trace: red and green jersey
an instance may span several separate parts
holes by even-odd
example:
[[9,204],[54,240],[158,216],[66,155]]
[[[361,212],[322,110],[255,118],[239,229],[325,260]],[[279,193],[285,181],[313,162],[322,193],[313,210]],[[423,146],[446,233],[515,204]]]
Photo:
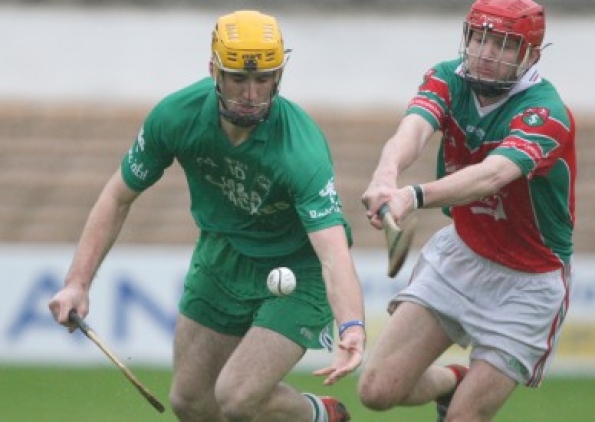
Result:
[[438,159],[437,177],[442,177],[470,165],[479,163],[492,154],[504,155],[518,165],[524,176],[512,182],[494,194],[468,204],[445,210],[453,219],[458,233],[468,246],[481,256],[513,269],[529,272],[547,272],[568,264],[573,251],[572,236],[575,217],[575,182],[576,174],[575,125],[571,114],[550,82],[540,77],[535,68],[530,69],[505,100],[491,106],[482,108],[469,87],[460,75],[461,60],[442,62],[427,72],[417,94],[410,102],[407,113],[419,114],[443,134]]
[[226,236],[236,249],[247,256],[263,258],[284,256],[301,251],[314,258],[308,239],[307,233],[338,225],[347,227],[334,183],[334,172],[329,148],[326,139],[314,121],[297,105],[281,97],[275,98],[268,119],[257,125],[247,140],[236,146],[232,145],[220,126],[217,96],[212,78],[206,78],[166,97],[149,114],[136,140],[121,162],[123,178],[130,188],[140,192],[155,183],[174,160],[178,161],[185,173],[190,193],[192,216],[203,232],[214,232]]

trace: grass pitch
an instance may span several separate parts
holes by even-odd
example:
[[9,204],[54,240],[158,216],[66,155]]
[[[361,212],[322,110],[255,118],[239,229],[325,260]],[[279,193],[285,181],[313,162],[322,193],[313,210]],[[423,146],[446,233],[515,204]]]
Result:
[[[167,400],[171,373],[166,370],[132,368],[134,373],[167,407],[166,413],[161,414],[154,410],[117,369],[109,367],[84,369],[0,366],[0,420],[10,422],[40,421],[49,422],[153,422],[176,422]],[[589,422],[595,420],[595,410],[591,403],[595,386],[595,378],[550,378],[537,390],[519,387],[497,418],[496,422],[519,422],[529,421],[552,422]],[[351,376],[332,387],[321,386],[321,380],[305,373],[296,373],[289,376],[287,381],[298,389],[315,393],[339,396],[347,405],[354,422],[414,422],[435,420],[434,406],[430,405],[413,408],[403,408],[381,413],[369,412],[357,400],[355,385],[356,377]]]

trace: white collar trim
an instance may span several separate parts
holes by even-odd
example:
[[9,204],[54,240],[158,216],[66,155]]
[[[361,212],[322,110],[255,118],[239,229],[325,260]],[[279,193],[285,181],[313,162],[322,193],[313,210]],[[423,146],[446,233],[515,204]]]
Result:
[[[535,65],[529,68],[521,78],[506,95],[502,99],[495,103],[485,107],[481,106],[475,93],[472,93],[475,104],[479,114],[482,117],[494,110],[507,101],[512,96],[524,91],[541,82],[542,79]],[[463,74],[463,64],[461,63],[454,72],[461,77]]]

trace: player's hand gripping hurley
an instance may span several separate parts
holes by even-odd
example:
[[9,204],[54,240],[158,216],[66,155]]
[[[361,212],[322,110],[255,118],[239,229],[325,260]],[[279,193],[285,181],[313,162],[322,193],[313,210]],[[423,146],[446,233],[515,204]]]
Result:
[[402,222],[401,226],[397,225],[389,210],[388,204],[384,203],[381,207],[378,212],[379,217],[381,218],[387,246],[388,250],[388,277],[394,278],[401,269],[406,259],[415,233],[416,219],[414,216],[410,215]]
[[165,409],[164,405],[151,393],[141,383],[132,373],[107,347],[101,340],[90,326],[77,314],[75,310],[71,310],[69,314],[69,320],[100,348],[109,359],[118,367],[119,367],[126,377],[155,409],[162,413]]

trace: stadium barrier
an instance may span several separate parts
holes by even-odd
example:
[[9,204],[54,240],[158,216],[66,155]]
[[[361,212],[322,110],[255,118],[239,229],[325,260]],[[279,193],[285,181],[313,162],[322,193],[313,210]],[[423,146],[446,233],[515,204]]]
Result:
[[[131,365],[167,367],[171,365],[172,343],[178,299],[182,291],[183,281],[193,246],[116,246],[99,271],[94,282],[91,298],[91,311],[87,320],[120,358]],[[0,244],[0,263],[6,288],[0,298],[0,364],[55,365],[87,365],[108,364],[103,354],[79,333],[71,335],[54,322],[48,309],[48,301],[61,286],[74,251],[73,245]],[[570,310],[560,339],[557,355],[551,369],[555,373],[595,374],[595,280],[590,269],[595,266],[595,256],[578,256],[575,260],[575,272]],[[393,280],[386,276],[386,254],[384,250],[372,249],[355,249],[354,256],[365,294],[369,340],[372,345],[387,315],[385,310],[388,299],[404,286],[416,254],[412,253],[406,264],[406,268]],[[308,352],[299,369],[309,370],[325,365],[331,361],[333,354],[325,351]],[[467,351],[454,346],[442,359],[466,361]]]

